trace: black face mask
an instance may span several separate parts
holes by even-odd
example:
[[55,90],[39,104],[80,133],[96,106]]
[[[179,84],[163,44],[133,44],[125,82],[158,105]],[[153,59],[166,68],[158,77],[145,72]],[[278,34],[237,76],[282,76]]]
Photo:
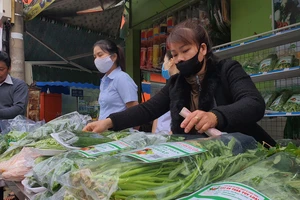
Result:
[[199,49],[196,55],[190,59],[185,61],[182,61],[176,64],[177,68],[182,75],[186,77],[197,74],[202,68],[203,67],[204,59],[200,62],[199,63],[198,56],[200,49]]

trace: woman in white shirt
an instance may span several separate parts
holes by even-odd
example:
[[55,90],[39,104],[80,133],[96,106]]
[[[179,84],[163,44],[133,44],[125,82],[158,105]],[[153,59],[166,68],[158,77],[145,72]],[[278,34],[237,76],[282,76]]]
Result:
[[119,47],[113,42],[109,40],[99,40],[94,45],[93,52],[95,60],[94,61],[95,65],[100,72],[105,74],[101,80],[100,87],[99,101],[100,107],[100,111],[99,120],[106,119],[109,115],[113,113],[122,111],[130,107],[134,106],[138,104],[137,86],[133,80],[125,71],[125,63],[124,54],[121,48]]
[[[171,120],[170,111],[168,111],[168,112],[161,116],[157,119],[153,121],[152,130],[153,133],[158,133],[171,134],[171,125],[170,127]],[[169,50],[165,53],[164,62],[162,66],[162,76],[167,80],[173,75],[179,72],[176,66],[171,53]]]

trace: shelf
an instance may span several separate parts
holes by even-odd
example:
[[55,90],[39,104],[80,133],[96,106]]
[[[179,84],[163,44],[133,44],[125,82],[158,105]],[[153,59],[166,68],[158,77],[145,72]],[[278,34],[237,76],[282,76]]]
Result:
[[[241,41],[241,40],[218,46],[213,48],[214,50],[215,55],[223,59],[245,54],[261,50],[278,46],[298,41],[300,40],[300,27],[291,27],[291,29],[287,30],[282,30],[279,32],[274,33],[278,30],[276,30],[264,33],[262,33],[266,35],[249,37],[249,40],[245,41]],[[235,44],[237,42],[241,42],[237,44]]]
[[285,117],[296,116],[300,116],[300,112],[276,112],[272,113],[267,113],[263,116],[266,117]]
[[287,68],[265,72],[255,74],[251,74],[250,77],[252,78],[253,82],[260,82],[273,80],[277,80],[282,79],[295,77],[300,76],[300,66],[296,66],[298,67]]

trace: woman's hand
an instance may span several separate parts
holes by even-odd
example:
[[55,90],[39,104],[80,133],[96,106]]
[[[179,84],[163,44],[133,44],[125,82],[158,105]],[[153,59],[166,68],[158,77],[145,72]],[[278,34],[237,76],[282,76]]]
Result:
[[83,131],[87,131],[92,132],[101,133],[109,129],[110,128],[114,127],[113,126],[112,120],[109,118],[108,118],[104,120],[100,120],[98,121],[92,122],[86,125],[83,129]]
[[181,128],[184,128],[185,133],[188,133],[194,126],[199,133],[203,133],[206,131],[210,128],[215,128],[217,125],[217,118],[215,114],[211,112],[206,112],[199,110],[198,110],[189,114],[184,120],[181,124]]

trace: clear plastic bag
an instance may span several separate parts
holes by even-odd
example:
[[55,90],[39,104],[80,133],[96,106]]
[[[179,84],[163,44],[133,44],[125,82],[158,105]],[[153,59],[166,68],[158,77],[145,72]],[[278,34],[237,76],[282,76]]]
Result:
[[20,115],[19,115],[12,119],[4,120],[0,120],[0,130],[2,130],[1,134],[5,134],[13,130],[23,132],[31,132],[35,130],[41,126],[45,123],[44,121],[40,121],[36,122],[29,119],[24,116]]
[[252,137],[237,133],[233,133],[213,138],[205,139],[191,140],[186,143],[208,150],[204,153],[167,160],[161,162],[147,163],[122,155],[122,154],[92,162],[85,168],[69,173],[67,177],[62,177],[63,185],[72,193],[77,197],[81,199],[170,199],[174,199],[181,195],[192,192],[212,182],[218,181],[228,177],[253,164],[261,159],[255,155],[257,143]]
[[[261,199],[283,199],[296,200],[300,199],[300,174],[299,176],[300,168],[300,159],[288,153],[280,152],[247,168],[240,172],[220,182],[215,185],[208,186],[208,188],[215,188],[214,194],[209,195],[205,194],[206,198],[217,199],[222,194],[228,193],[226,185],[232,185],[236,188],[235,193],[237,199],[242,199],[243,195],[246,194],[252,193],[253,196],[265,196]],[[244,189],[244,193],[240,193],[238,192]],[[185,199],[193,199],[191,198],[182,198]]]
[[[41,162],[34,166],[32,170],[34,178],[38,181],[39,184],[47,188],[53,193],[59,190],[61,186],[59,181],[62,176],[67,173],[89,165],[93,161],[97,160],[101,160],[111,152],[107,152],[107,154],[101,153],[102,157],[95,158],[95,157],[88,158],[78,151],[71,151],[61,154],[57,155]],[[124,151],[132,149],[140,148],[144,147],[148,145],[156,144],[166,142],[167,138],[160,135],[149,135],[142,133],[135,132],[126,137],[120,140],[130,145],[130,149],[124,149]],[[116,153],[115,151],[111,153]]]
[[19,181],[23,180],[26,173],[32,168],[34,163],[34,159],[40,156],[40,155],[36,153],[30,148],[24,147],[19,153],[15,155],[10,159],[6,161],[1,162],[0,164],[0,168],[1,174],[3,179],[11,181]]

